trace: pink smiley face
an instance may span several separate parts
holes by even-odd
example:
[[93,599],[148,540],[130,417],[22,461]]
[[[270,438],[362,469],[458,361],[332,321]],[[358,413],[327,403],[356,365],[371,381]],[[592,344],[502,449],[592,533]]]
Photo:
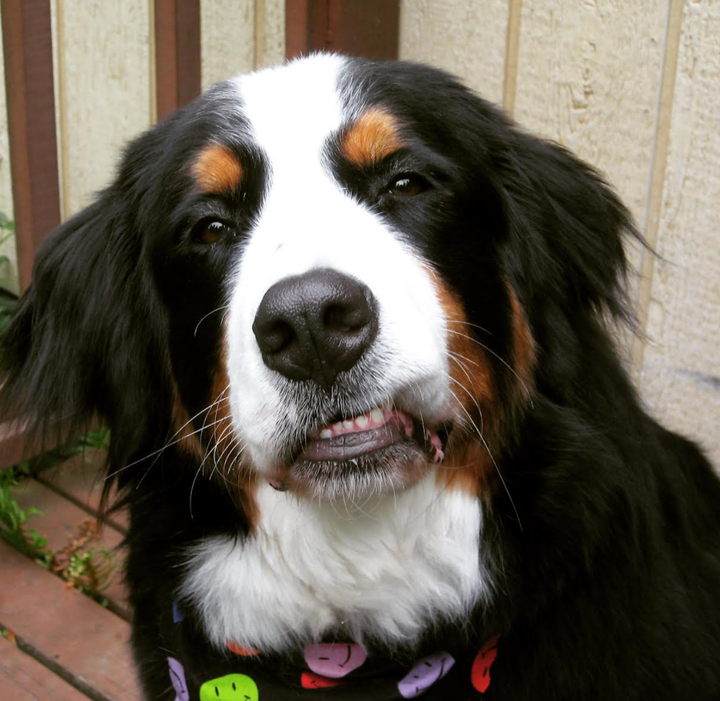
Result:
[[441,652],[426,657],[418,661],[410,671],[398,684],[398,690],[403,698],[413,698],[418,696],[446,675],[455,663],[454,659],[449,653]]
[[345,676],[362,665],[367,660],[367,653],[363,647],[356,644],[334,643],[323,643],[319,644],[309,644],[305,646],[304,653],[305,660],[309,668],[314,672],[325,677],[336,679]]

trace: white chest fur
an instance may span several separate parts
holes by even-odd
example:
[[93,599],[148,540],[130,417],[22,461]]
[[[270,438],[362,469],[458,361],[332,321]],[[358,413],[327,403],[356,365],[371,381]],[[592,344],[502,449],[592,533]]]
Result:
[[181,594],[198,608],[210,641],[221,647],[227,640],[268,651],[287,649],[290,645],[319,639],[327,630],[340,626],[348,630],[348,640],[360,641],[368,633],[389,641],[411,641],[431,621],[441,617],[462,615],[477,601],[488,596],[490,587],[481,569],[479,538],[482,520],[480,502],[464,492],[441,490],[432,471],[421,483],[401,494],[378,497],[375,501],[358,505],[326,504],[304,501],[261,484],[257,496],[260,518],[255,534],[245,539],[217,536],[201,542],[191,550]]

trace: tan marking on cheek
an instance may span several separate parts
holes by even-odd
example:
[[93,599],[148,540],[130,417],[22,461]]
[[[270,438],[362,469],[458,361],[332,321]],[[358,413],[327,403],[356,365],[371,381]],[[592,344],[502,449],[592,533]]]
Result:
[[466,410],[476,414],[479,404],[481,408],[491,402],[493,397],[491,365],[483,349],[474,338],[471,327],[468,323],[463,305],[458,295],[442,281],[439,275],[431,270],[431,278],[446,319],[448,337],[449,371],[451,379],[451,389]]
[[446,452],[446,458],[439,466],[437,477],[438,484],[444,489],[462,491],[476,497],[489,494],[488,484],[493,468],[493,463],[487,448],[478,440],[468,440],[468,436],[462,436],[452,433]]
[[233,153],[227,148],[221,145],[211,144],[203,149],[196,158],[192,166],[192,176],[198,188],[205,194],[219,194],[231,192],[239,187],[243,177],[243,171],[242,166]]
[[508,290],[512,313],[513,344],[514,368],[523,384],[522,388],[527,394],[531,391],[533,384],[533,371],[536,359],[536,347],[523,309],[512,287],[507,283]]
[[477,496],[483,489],[488,471],[493,465],[486,444],[492,449],[499,427],[499,408],[494,400],[494,394],[491,364],[483,348],[475,339],[459,295],[447,285],[434,270],[428,270],[446,319],[447,331],[448,369],[450,377],[450,388],[461,407],[456,411],[459,422],[454,428],[445,451],[445,460],[438,466],[438,482],[443,488],[463,490]]
[[399,128],[396,119],[382,108],[372,107],[365,111],[343,136],[341,146],[341,152],[348,161],[362,167],[376,163],[395,152],[404,145],[399,135]]

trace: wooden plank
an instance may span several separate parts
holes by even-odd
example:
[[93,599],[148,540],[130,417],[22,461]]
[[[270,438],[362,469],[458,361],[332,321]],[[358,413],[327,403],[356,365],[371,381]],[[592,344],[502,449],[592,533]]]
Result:
[[[72,502],[92,516],[99,517],[99,509],[105,474],[105,469],[104,465],[105,455],[101,450],[94,454],[92,450],[74,457],[57,468],[41,474],[38,479],[45,484],[48,488]],[[108,514],[102,514],[101,520],[109,525],[122,534],[126,533],[128,523],[126,511],[114,511]],[[109,500],[112,505],[114,496],[112,492]]]
[[5,543],[0,541],[0,568],[3,585],[0,591],[0,626],[13,631],[21,648],[90,697],[99,701],[139,701],[143,698],[136,676],[128,644],[129,624],[75,590],[69,590],[61,580],[33,563]]
[[60,218],[57,147],[56,140],[50,7],[50,0],[2,0],[2,26],[9,135],[20,286],[24,289],[30,282],[32,266],[37,248],[47,235],[59,224]]
[[400,58],[430,64],[444,69],[458,76],[469,86],[491,101],[501,105],[503,96],[509,14],[507,0],[486,0],[481,3],[474,3],[463,0],[450,0],[440,3],[429,0],[402,0],[400,20]]
[[129,621],[131,617],[127,602],[127,592],[122,577],[122,561],[125,555],[121,549],[122,534],[109,525],[101,528],[99,523],[87,513],[71,502],[64,499],[43,484],[33,479],[27,479],[11,490],[14,498],[23,509],[35,508],[41,513],[30,518],[26,527],[37,530],[40,535],[47,539],[48,548],[55,552],[61,552],[76,540],[87,523],[98,536],[88,540],[82,549],[104,550],[113,553],[113,561],[117,566],[110,576],[106,586],[101,593],[108,599],[110,610]]
[[201,16],[202,86],[204,90],[216,82],[240,73],[251,71],[255,66],[255,13],[256,9],[254,0],[211,0],[202,2],[200,6]]
[[14,701],[87,701],[88,697],[49,670],[32,657],[19,650],[12,641],[0,638],[0,686],[4,698]]
[[716,467],[720,468],[720,285],[720,246],[718,232],[720,217],[720,141],[716,135],[720,119],[720,4],[711,0],[683,3],[679,49],[656,248],[661,257],[656,260],[649,301],[647,331],[649,342],[645,348],[641,386],[655,414],[673,428],[699,440],[706,446]]
[[657,107],[660,89],[668,0],[631,0],[620,10],[614,2],[568,3],[563,0],[523,0],[520,32],[515,117],[525,127],[566,146],[604,172],[640,223],[644,222],[650,179]]
[[291,58],[314,51],[326,49],[328,0],[286,0],[286,58]]
[[332,51],[382,60],[394,60],[398,59],[400,0],[330,0],[328,10],[328,23],[327,48]]
[[150,77],[151,73],[150,30],[150,14],[147,0],[124,0],[120,2],[60,2],[56,4],[58,47],[57,61],[58,107],[60,130],[63,214],[64,219],[88,204],[99,190],[111,182],[121,154],[128,140],[145,130],[152,123]]
[[391,60],[398,57],[400,0],[286,0],[286,52],[288,58],[314,51],[326,49],[343,53],[377,59]]
[[157,108],[157,119],[161,120],[168,114],[194,99],[201,92],[201,20],[199,0],[155,0],[154,7],[155,51]]
[[256,0],[255,5],[255,68],[261,68],[280,64],[285,60],[286,52],[286,29],[285,0]]

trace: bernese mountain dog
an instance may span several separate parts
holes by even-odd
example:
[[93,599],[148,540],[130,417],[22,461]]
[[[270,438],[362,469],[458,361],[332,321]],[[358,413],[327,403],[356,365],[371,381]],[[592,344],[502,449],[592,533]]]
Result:
[[134,615],[132,644],[146,698],[155,701],[387,700],[392,699],[534,701],[720,700],[720,483],[699,448],[651,419],[636,395],[616,349],[617,322],[633,322],[626,300],[624,238],[637,236],[629,213],[597,173],[558,145],[528,135],[449,75],[428,67],[319,54],[221,83],[129,144],[113,185],[51,236],[39,252],[32,283],[5,338],[3,404],[6,412],[24,416],[45,435],[101,416],[110,428],[109,473],[130,511],[126,573]]

